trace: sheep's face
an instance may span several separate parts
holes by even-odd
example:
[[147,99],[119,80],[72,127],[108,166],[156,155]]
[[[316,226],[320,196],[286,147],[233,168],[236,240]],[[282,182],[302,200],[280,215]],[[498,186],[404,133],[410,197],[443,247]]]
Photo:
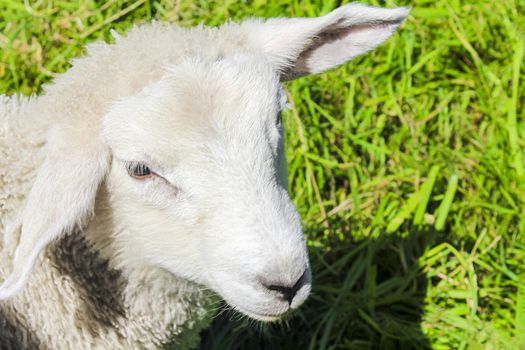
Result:
[[[299,218],[279,177],[281,142],[280,114],[285,100],[278,81],[321,72],[339,65],[374,48],[389,37],[409,13],[407,8],[384,9],[358,4],[348,4],[318,18],[251,20],[238,24],[227,24],[219,29],[174,32],[173,40],[182,40],[178,50],[169,53],[169,60],[186,57],[185,61],[179,62],[160,80],[136,95],[117,103],[103,120],[103,143],[98,136],[100,122],[89,118],[99,115],[100,103],[85,96],[95,106],[86,106],[73,111],[68,104],[66,125],[58,125],[46,148],[47,155],[39,170],[24,207],[5,234],[7,244],[21,230],[11,273],[0,287],[0,300],[10,297],[24,286],[40,252],[51,242],[87,218],[96,203],[96,192],[106,177],[114,219],[111,233],[115,241],[117,253],[126,267],[156,266],[215,290],[237,309],[259,320],[273,320],[301,304],[310,291],[310,270]],[[141,41],[169,40],[159,31],[137,34]],[[145,53],[135,56],[135,64],[140,64]],[[121,46],[132,50],[134,44]],[[82,79],[91,79],[87,73]],[[71,90],[62,88],[58,93]]]
[[104,136],[114,155],[108,181],[117,225],[122,228],[117,240],[124,259],[159,266],[175,274],[202,284],[216,291],[233,307],[258,320],[273,320],[302,304],[310,292],[310,269],[299,216],[279,178],[279,167],[282,147],[281,112],[286,102],[277,74],[267,62],[246,54],[237,54],[232,57],[211,61],[191,59],[169,70],[161,81],[145,89],[139,94],[116,104],[104,122]]

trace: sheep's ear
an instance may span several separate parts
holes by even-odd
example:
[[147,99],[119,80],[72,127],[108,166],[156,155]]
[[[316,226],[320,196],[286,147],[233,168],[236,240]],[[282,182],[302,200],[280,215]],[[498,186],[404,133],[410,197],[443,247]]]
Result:
[[278,66],[282,73],[282,80],[291,80],[304,75],[319,73],[342,64],[357,56],[367,52],[376,47],[387,39],[403,21],[411,9],[403,8],[387,9],[352,3],[341,7],[321,17],[313,18],[283,18],[271,19],[263,23],[251,22],[245,23],[249,39],[253,45],[262,50]]
[[18,245],[14,254],[11,274],[0,287],[0,300],[10,297],[22,289],[29,277],[32,269],[41,251],[51,242],[72,229],[83,221],[92,212],[98,186],[104,177],[108,167],[109,159],[109,153],[96,132],[91,132],[85,129],[80,132],[58,128],[51,132],[46,149],[46,157],[37,174],[33,185],[27,197],[25,206],[14,223],[10,225],[6,234],[7,246],[15,243],[18,237]]

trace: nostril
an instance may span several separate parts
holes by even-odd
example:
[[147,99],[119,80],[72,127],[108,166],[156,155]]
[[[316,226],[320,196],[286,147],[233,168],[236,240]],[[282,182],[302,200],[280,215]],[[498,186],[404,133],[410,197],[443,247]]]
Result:
[[301,276],[296,282],[293,286],[288,285],[272,284],[263,283],[261,284],[269,290],[275,291],[281,294],[283,300],[287,301],[290,306],[292,303],[293,299],[299,290],[305,283],[307,279],[306,276],[308,270],[305,270]]
[[265,287],[270,290],[279,292],[282,296],[284,300],[288,302],[288,304],[291,304],[294,297],[297,291],[292,287],[281,286],[277,285],[271,285]]

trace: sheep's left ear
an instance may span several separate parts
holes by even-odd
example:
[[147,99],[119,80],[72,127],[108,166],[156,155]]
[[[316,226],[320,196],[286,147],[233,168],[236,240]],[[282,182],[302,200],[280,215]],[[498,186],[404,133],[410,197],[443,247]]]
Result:
[[304,75],[319,73],[345,63],[355,57],[371,50],[386,40],[404,20],[410,10],[406,8],[387,9],[352,3],[338,8],[324,16],[315,18],[284,18],[270,19],[265,22],[249,21],[244,23],[245,29],[248,36],[249,44],[263,51],[282,73],[282,80],[291,80]]
[[39,169],[32,187],[27,197],[25,206],[19,214],[17,219],[5,231],[6,246],[19,242],[14,254],[11,274],[0,287],[0,300],[13,296],[24,286],[28,279],[38,256],[49,243],[72,230],[77,225],[83,222],[93,209],[97,190],[107,171],[110,157],[107,148],[100,140],[99,133],[93,130],[58,127],[50,133],[46,147],[46,157]]

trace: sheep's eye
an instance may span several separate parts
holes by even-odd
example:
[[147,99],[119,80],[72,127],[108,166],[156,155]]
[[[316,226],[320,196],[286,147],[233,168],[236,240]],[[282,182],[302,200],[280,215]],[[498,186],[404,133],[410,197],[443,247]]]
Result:
[[279,111],[277,116],[276,123],[276,124],[279,128],[282,123],[282,111]]
[[153,174],[148,166],[147,167],[144,163],[136,162],[129,162],[127,163],[126,164],[126,168],[129,175],[134,178],[139,179],[144,179],[153,175]]

